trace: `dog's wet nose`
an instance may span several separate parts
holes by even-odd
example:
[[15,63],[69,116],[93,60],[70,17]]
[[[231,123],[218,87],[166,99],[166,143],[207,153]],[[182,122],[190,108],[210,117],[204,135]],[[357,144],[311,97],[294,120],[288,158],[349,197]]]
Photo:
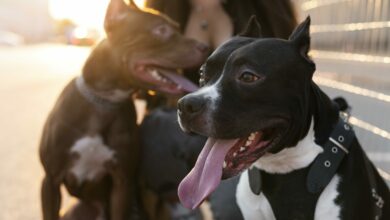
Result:
[[179,112],[188,116],[192,116],[202,111],[205,105],[205,100],[200,97],[188,95],[182,98],[178,101],[178,106]]
[[210,48],[207,44],[199,42],[197,42],[195,46],[200,52],[205,53],[209,52]]

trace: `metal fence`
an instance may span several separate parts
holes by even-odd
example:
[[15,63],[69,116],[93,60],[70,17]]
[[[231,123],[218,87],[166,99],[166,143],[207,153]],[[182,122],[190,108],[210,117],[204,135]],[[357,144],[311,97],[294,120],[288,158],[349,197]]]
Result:
[[300,15],[304,16],[310,13],[313,24],[311,28],[313,40],[313,48],[320,50],[359,54],[384,57],[390,55],[390,0],[297,0],[296,2],[300,11]]

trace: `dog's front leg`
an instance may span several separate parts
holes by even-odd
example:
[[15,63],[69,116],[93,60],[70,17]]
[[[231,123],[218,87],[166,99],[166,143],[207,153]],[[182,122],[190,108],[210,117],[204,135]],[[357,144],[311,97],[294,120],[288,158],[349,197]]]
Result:
[[41,195],[42,206],[43,220],[58,220],[59,218],[59,212],[61,204],[60,184],[55,182],[55,180],[51,177],[47,175],[46,175],[43,180],[42,184]]
[[131,201],[133,197],[131,184],[129,184],[129,181],[121,171],[122,174],[118,174],[118,172],[115,173],[117,174],[113,176],[113,187],[111,192],[110,205],[110,219],[113,220],[122,220],[129,219],[131,207]]

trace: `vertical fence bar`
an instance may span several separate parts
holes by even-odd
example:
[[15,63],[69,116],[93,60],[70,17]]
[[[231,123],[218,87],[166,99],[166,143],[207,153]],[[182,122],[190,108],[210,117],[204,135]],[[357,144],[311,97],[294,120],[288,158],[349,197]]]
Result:
[[[381,28],[379,31],[378,44],[377,46],[378,50],[378,54],[383,55],[385,55],[386,51],[387,44],[386,39],[386,33],[389,28]],[[387,21],[386,14],[386,8],[388,7],[387,2],[389,1],[385,0],[381,0],[380,21],[384,22]]]
[[[388,55],[390,54],[390,27],[385,28],[387,29],[383,29],[385,42],[385,46],[384,53]],[[384,0],[383,15],[383,19],[388,22],[390,22],[390,0]]]

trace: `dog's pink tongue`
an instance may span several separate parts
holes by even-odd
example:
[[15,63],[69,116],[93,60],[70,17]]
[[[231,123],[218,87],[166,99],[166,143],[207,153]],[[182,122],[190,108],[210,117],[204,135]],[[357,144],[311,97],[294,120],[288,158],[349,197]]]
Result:
[[180,184],[178,189],[178,193],[180,200],[185,207],[193,209],[197,208],[210,193],[214,191],[221,181],[223,165],[224,159],[229,150],[240,139],[227,140],[223,140],[208,138],[208,139],[201,153],[200,154],[194,167],[188,175],[184,178]]
[[175,73],[171,73],[166,71],[161,71],[161,74],[168,78],[178,85],[180,85],[184,91],[189,92],[193,92],[197,90],[198,90],[198,86],[196,85],[186,78],[182,76]]

